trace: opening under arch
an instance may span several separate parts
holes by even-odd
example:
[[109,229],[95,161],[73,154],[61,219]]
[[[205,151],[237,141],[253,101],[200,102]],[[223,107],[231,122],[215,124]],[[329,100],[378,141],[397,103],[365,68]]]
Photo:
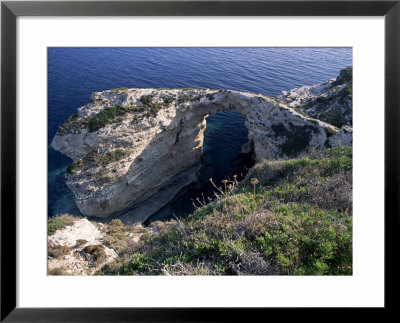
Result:
[[194,211],[193,200],[197,206],[201,206],[196,200],[198,197],[203,203],[203,195],[206,202],[208,203],[208,197],[214,198],[215,189],[208,179],[212,178],[215,184],[222,187],[221,179],[233,178],[233,175],[237,175],[240,181],[247,173],[248,169],[254,165],[252,157],[252,152],[243,154],[241,151],[242,146],[248,142],[248,130],[245,124],[245,118],[235,110],[230,111],[220,112],[209,115],[206,119],[207,124],[204,133],[203,154],[201,160],[202,167],[199,173],[198,180],[183,189],[164,207],[150,217],[146,222],[172,219],[176,217],[184,217]]

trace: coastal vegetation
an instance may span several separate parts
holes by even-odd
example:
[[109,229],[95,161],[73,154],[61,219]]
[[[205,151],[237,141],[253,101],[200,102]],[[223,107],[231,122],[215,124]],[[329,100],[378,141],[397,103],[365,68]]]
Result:
[[[116,123],[122,120],[127,113],[143,113],[143,115],[149,115],[155,117],[160,110],[170,105],[175,99],[174,97],[165,97],[161,102],[153,102],[153,96],[149,95],[145,95],[140,98],[140,104],[132,105],[116,105],[104,107],[101,111],[86,118],[78,118],[78,113],[72,114],[58,129],[59,134],[67,134],[73,132],[79,132],[86,127],[91,132],[95,132],[109,124]],[[103,99],[90,98],[89,103],[95,103]],[[124,88],[116,89],[109,91],[119,93],[117,92],[128,90]]]
[[255,165],[242,182],[237,182],[237,175],[218,185],[214,183],[216,190],[215,198],[210,202],[200,198],[196,200],[196,210],[185,219],[151,223],[149,229],[144,232],[139,242],[131,245],[127,244],[123,232],[131,230],[120,223],[114,223],[113,238],[107,245],[121,245],[118,249],[119,257],[113,262],[105,265],[98,273],[104,275],[286,275],[351,275],[352,268],[352,147],[344,146],[317,152],[291,160],[264,161]]
[[353,75],[352,70],[352,66],[350,66],[346,68],[341,70],[338,77],[336,79],[332,84],[334,86],[345,84],[349,82],[352,82]]
[[66,172],[69,174],[73,174],[83,169],[92,167],[96,167],[105,166],[111,163],[118,161],[122,159],[128,155],[128,151],[123,149],[117,149],[115,150],[101,153],[93,151],[89,153],[82,159],[77,160],[72,162],[71,164],[67,166]]
[[115,123],[121,120],[121,118],[128,113],[138,112],[143,113],[144,111],[146,115],[156,116],[159,111],[163,108],[168,106],[174,101],[174,97],[169,97],[165,98],[160,102],[153,102],[153,96],[149,95],[143,95],[140,99],[141,104],[129,106],[118,105],[105,108],[98,113],[93,116],[89,117],[87,121],[89,130],[90,132],[94,132],[102,128],[108,124]]
[[129,89],[125,87],[120,87],[122,88],[115,88],[108,91],[112,92],[116,92],[116,93],[120,92],[124,92]]
[[[303,100],[300,94],[316,87],[303,87],[301,91],[293,91],[293,102],[281,101],[256,94],[222,90],[195,90],[117,89],[93,93],[92,101],[65,121],[55,138],[53,147],[75,159],[66,169],[67,186],[76,194],[77,205],[87,216],[104,217],[113,216],[134,203],[141,203],[140,215],[130,217],[139,223],[127,226],[117,219],[105,224],[81,219],[76,227],[87,226],[88,234],[76,234],[64,247],[62,235],[68,235],[69,229],[49,238],[49,258],[51,271],[58,275],[56,268],[67,274],[83,273],[105,275],[352,275],[352,150],[351,146],[352,131],[350,127],[339,129],[305,116],[312,115],[337,126],[350,122],[346,110],[351,111],[352,90],[348,72],[343,72],[341,83],[331,88],[332,80],[322,84],[321,90]],[[258,161],[245,175],[232,173],[229,177],[220,175],[218,181],[211,178],[200,178],[198,182],[207,183],[214,188],[214,196],[192,196],[194,211],[185,217],[167,221],[146,221],[155,211],[141,202],[153,196],[155,191],[153,183],[160,183],[159,178],[181,173],[190,163],[196,162],[203,152],[199,148],[199,128],[204,131],[203,117],[224,110],[236,109],[246,116],[246,126],[249,132],[258,134],[250,143],[254,159]],[[74,223],[74,218],[65,215],[49,220],[49,236]],[[71,259],[81,261],[80,270],[61,269]],[[77,154],[74,145],[85,142],[84,152]],[[87,128],[77,138],[62,135],[79,132]],[[163,132],[166,123],[176,126],[169,132]],[[149,155],[138,154],[138,147],[149,147],[145,152]],[[178,156],[169,153],[177,148],[183,153]],[[120,170],[131,166],[129,176]],[[183,178],[182,183],[192,183],[192,178]],[[172,108],[164,113],[157,113],[165,107]],[[109,125],[104,133],[94,133]]]
[[287,128],[282,124],[270,126],[277,136],[285,137],[288,139],[283,143],[279,145],[283,153],[288,156],[295,155],[304,150],[308,145],[313,133],[317,133],[319,128],[309,125],[297,126],[289,122]]
[[74,113],[66,119],[66,120],[60,127],[59,125],[58,132],[61,134],[66,134],[72,131],[78,131],[82,129],[83,127],[82,121],[78,119],[78,113]]
[[48,235],[53,235],[57,230],[73,224],[76,219],[76,218],[68,214],[65,214],[54,217],[48,219]]
[[119,121],[118,117],[120,117],[124,115],[130,111],[135,110],[136,107],[130,107],[118,105],[116,106],[106,107],[98,113],[93,116],[89,117],[87,121],[89,130],[90,132],[94,132],[98,130],[108,124]]
[[84,165],[83,160],[77,160],[75,161],[74,161],[70,164],[67,166],[66,171],[68,174],[72,174],[78,171],[83,169]]
[[[301,87],[302,90],[296,89],[290,91],[281,96],[293,108],[298,112],[304,115],[312,117],[328,123],[340,128],[345,125],[352,125],[352,101],[353,97],[352,78],[352,67],[350,66],[341,70],[339,75],[335,80],[319,84],[320,88],[314,88],[309,86]],[[299,98],[304,96],[304,91],[309,94],[307,98],[299,100]],[[317,92],[310,92],[311,89]]]
[[65,255],[70,253],[71,250],[72,249],[67,246],[63,245],[54,245],[50,244],[48,247],[48,256],[51,258],[59,258]]

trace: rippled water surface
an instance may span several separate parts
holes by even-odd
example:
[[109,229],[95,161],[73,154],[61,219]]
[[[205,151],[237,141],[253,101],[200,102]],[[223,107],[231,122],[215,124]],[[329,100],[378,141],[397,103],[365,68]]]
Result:
[[[165,87],[180,88],[185,87],[243,90],[272,96],[276,96],[282,91],[305,85],[315,84],[337,76],[340,69],[352,64],[352,48],[347,48],[48,48],[48,143],[50,143],[58,127],[71,114],[88,102],[91,92],[121,87],[158,88]],[[191,207],[190,197],[197,197],[200,193],[211,194],[212,190],[206,183],[211,176],[216,180],[244,171],[252,165],[249,156],[238,155],[241,145],[247,141],[247,130],[244,125],[244,118],[233,111],[219,114],[208,117],[205,135],[203,162],[204,167],[199,182],[189,187],[156,216],[160,219],[169,218],[173,212],[179,216],[190,211]],[[73,214],[79,214],[72,192],[67,188],[63,175],[66,167],[72,160],[55,151],[49,145],[48,154],[48,216],[69,212]]]

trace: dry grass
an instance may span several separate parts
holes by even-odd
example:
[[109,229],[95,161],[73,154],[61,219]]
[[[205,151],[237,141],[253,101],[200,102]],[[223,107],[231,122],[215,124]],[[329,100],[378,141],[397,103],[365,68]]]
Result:
[[[149,232],[142,235],[141,242],[124,247],[116,261],[103,267],[102,274],[139,275],[346,275],[352,274],[352,222],[351,211],[352,203],[351,148],[339,148],[292,160],[257,163],[240,185],[235,179],[232,183],[225,182],[223,189],[215,185],[218,192],[215,200],[208,204],[198,199],[196,211],[186,219],[151,223]],[[109,233],[118,240],[122,240],[125,232],[118,224]]]
[[104,249],[104,246],[100,245],[88,245],[81,252],[87,261],[97,264],[99,264],[103,263],[107,260],[107,256]]
[[50,244],[48,247],[48,256],[51,258],[59,258],[68,254],[71,252],[71,248],[70,248],[67,246],[54,244]]
[[147,230],[140,226],[126,226],[118,219],[113,219],[106,227],[104,238],[104,244],[110,248],[114,249],[119,255],[123,254],[130,245],[132,240],[132,235],[139,236]]
[[54,268],[48,271],[48,275],[59,276],[66,275],[66,269],[63,267],[57,267],[59,268]]

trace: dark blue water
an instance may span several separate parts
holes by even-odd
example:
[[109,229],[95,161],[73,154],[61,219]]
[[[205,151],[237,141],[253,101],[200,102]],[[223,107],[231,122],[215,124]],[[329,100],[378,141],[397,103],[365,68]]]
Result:
[[[164,87],[179,88],[183,87],[243,90],[276,97],[282,90],[287,90],[304,85],[309,85],[321,82],[338,75],[340,69],[352,64],[352,48],[346,48],[48,48],[48,142],[50,143],[59,125],[80,106],[86,104],[92,92],[121,87],[159,88]],[[212,115],[207,120],[203,161],[205,178],[225,177],[244,169],[251,164],[246,156],[237,156],[238,151],[247,138],[247,131],[244,125],[244,119],[235,112]],[[63,174],[70,159],[56,152],[49,147],[48,153],[49,191],[48,208],[49,216],[63,213],[80,214],[75,204],[73,195],[66,186]],[[200,182],[196,187],[189,187],[186,194],[199,193]],[[177,211],[180,204],[184,204],[181,199],[171,204]]]

